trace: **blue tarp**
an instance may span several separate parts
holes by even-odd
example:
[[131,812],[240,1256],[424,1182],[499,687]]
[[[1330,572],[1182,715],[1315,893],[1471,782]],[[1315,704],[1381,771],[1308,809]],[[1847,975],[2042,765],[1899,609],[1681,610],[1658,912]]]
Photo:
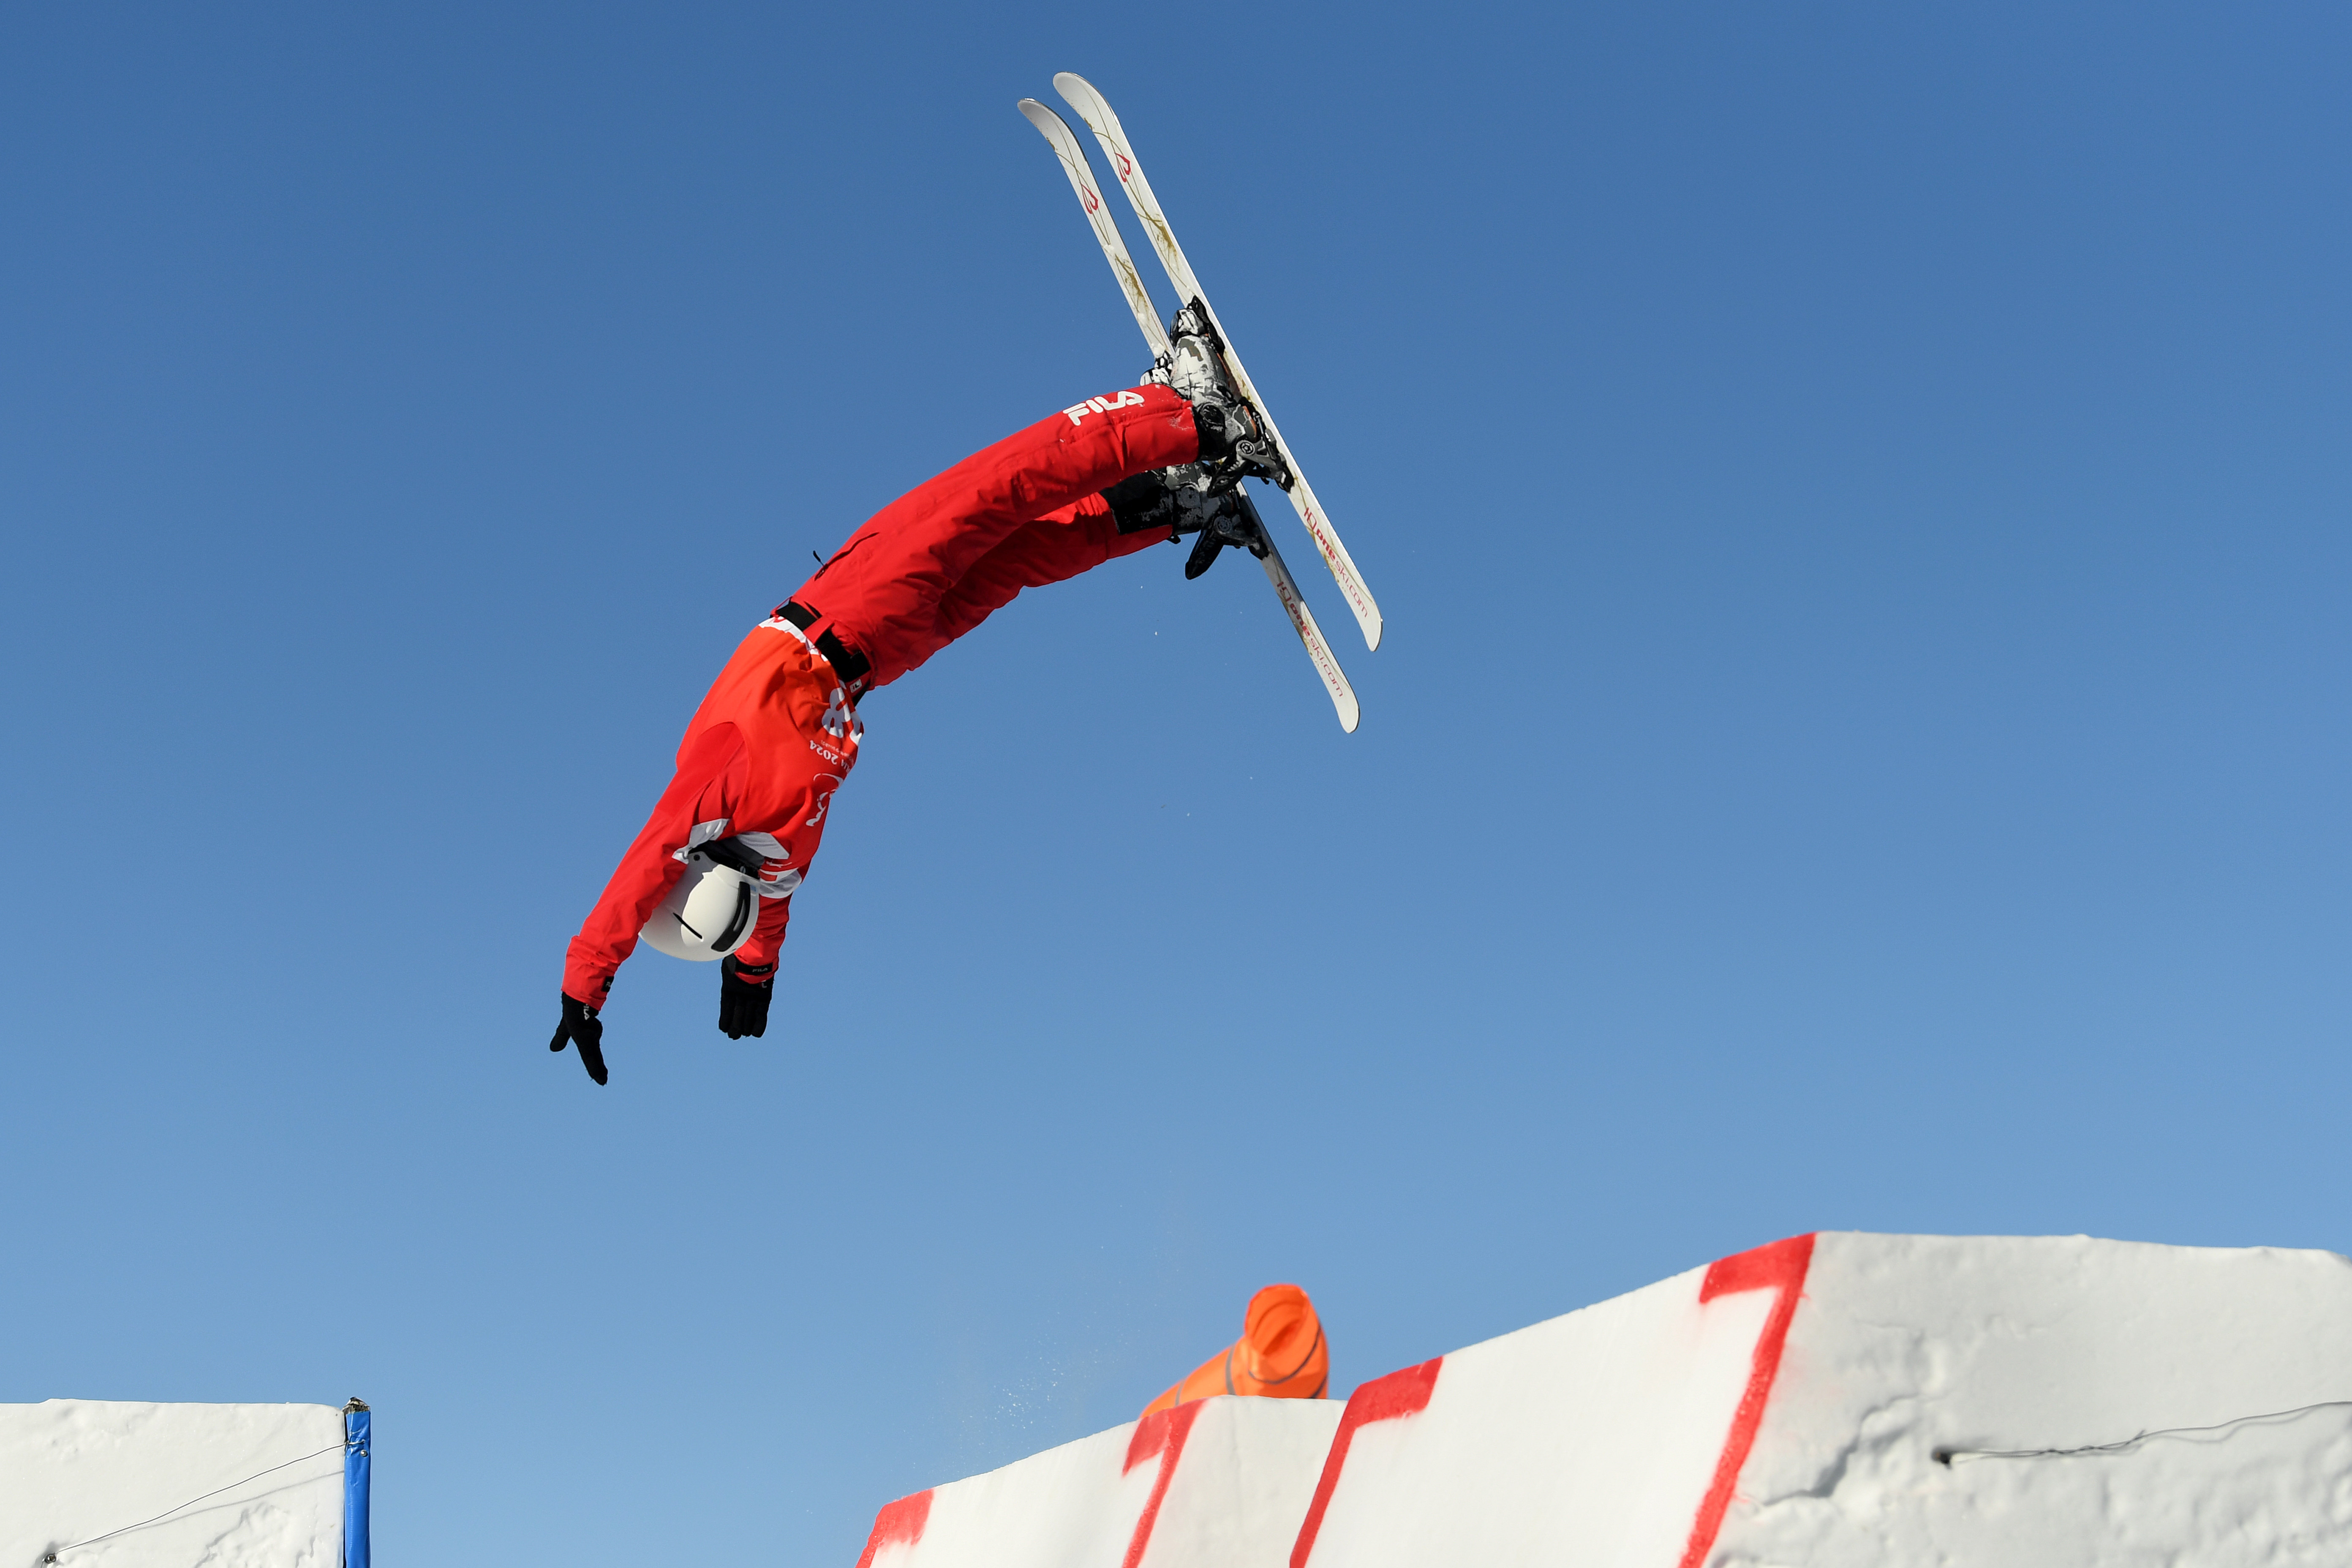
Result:
[[371,1415],[367,1406],[354,1398],[345,1409],[346,1442],[343,1568],[370,1568],[369,1521]]

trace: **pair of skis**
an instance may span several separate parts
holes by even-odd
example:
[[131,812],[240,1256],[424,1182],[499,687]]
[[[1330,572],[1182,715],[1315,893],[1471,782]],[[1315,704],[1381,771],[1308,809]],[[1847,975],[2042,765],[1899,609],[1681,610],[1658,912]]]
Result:
[[[1074,73],[1055,76],[1055,88],[1088,125],[1102,147],[1179,298],[1180,311],[1189,306],[1209,325],[1232,383],[1260,413],[1287,472],[1286,493],[1360,625],[1369,648],[1378,648],[1382,626],[1381,613],[1234,350],[1181,251],[1114,112],[1096,88]],[[1055,110],[1026,98],[1017,107],[1055,149],[1149,347],[1165,362],[1171,345],[1150,296],[1092,177],[1091,167],[1074,132]],[[1359,721],[1358,700],[1279,553],[1261,525],[1264,570],[1334,703],[1343,731],[1353,732]]]

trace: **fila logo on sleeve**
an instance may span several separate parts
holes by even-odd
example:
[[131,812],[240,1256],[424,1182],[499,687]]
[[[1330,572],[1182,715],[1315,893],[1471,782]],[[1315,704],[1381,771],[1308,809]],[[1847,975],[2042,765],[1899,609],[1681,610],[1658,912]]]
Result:
[[1068,407],[1063,411],[1070,419],[1074,426],[1081,425],[1084,417],[1090,413],[1106,412],[1119,407],[1142,405],[1145,400],[1138,390],[1129,389],[1118,394],[1115,398],[1100,396],[1090,398],[1084,403]]

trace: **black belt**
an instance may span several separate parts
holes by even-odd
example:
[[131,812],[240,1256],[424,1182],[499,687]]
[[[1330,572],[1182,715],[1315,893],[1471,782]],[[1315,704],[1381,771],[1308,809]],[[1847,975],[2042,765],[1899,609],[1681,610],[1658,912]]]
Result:
[[[871,662],[863,653],[844,644],[829,626],[813,639],[814,645],[833,667],[837,676],[846,684],[853,699],[863,690],[865,678],[871,670]],[[804,633],[822,617],[820,614],[795,601],[787,601],[776,613]]]

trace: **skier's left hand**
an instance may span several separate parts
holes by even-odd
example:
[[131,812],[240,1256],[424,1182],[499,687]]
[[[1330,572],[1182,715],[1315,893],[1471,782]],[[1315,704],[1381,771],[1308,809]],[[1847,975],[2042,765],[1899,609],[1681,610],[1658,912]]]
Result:
[[775,964],[744,965],[731,955],[721,962],[721,991],[719,1028],[731,1038],[758,1037],[763,1035],[772,998]]
[[561,1052],[568,1043],[577,1046],[583,1064],[593,1081],[601,1086],[607,1082],[608,1073],[600,1047],[604,1026],[595,1011],[566,994],[562,996],[562,1019],[549,1047],[551,1052]]

